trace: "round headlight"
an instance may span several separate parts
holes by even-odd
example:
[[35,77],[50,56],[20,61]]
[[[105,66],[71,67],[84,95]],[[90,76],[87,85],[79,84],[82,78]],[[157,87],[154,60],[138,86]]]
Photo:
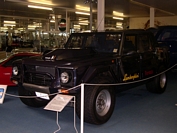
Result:
[[12,70],[13,74],[14,75],[18,75],[18,67],[16,66],[15,67],[14,66]]
[[61,82],[64,83],[68,83],[69,79],[69,74],[66,72],[62,72],[61,75]]

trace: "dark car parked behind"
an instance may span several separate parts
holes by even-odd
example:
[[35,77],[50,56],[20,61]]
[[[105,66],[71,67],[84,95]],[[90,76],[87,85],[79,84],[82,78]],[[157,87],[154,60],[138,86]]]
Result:
[[169,51],[170,61],[169,65],[172,66],[176,64],[177,62],[177,24],[176,26],[172,25],[167,25],[165,26],[160,26],[156,28],[149,28],[148,30],[152,32],[157,40],[158,43],[160,47],[167,47]]

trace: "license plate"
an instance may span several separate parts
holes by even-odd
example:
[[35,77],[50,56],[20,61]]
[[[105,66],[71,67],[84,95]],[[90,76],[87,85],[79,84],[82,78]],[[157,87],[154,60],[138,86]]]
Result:
[[42,98],[43,99],[50,100],[49,95],[45,93],[37,92],[35,92],[36,96]]

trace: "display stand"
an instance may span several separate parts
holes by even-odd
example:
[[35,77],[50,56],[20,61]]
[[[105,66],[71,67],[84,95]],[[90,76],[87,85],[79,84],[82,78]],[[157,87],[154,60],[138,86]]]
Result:
[[84,84],[81,84],[81,125],[80,123],[81,129],[80,128],[81,132],[82,133],[84,133]]
[[0,104],[2,104],[4,100],[5,95],[7,87],[7,85],[0,85]]
[[60,131],[61,128],[58,122],[58,116],[59,118],[58,113],[60,112],[64,109],[69,102],[71,102],[72,99],[74,99],[74,126],[76,133],[78,133],[78,132],[76,128],[76,117],[75,113],[76,115],[75,110],[75,96],[67,95],[57,94],[45,107],[44,109],[54,111],[58,112],[57,113],[57,117],[56,122],[58,126],[58,130],[57,130],[53,133],[58,133],[56,132]]

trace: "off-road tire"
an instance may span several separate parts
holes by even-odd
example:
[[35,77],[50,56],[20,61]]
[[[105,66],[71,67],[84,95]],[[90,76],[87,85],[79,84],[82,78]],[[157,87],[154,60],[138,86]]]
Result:
[[[116,99],[115,101],[116,95],[114,90],[114,86],[101,86],[94,85],[90,86],[85,86],[84,93],[84,121],[88,123],[100,125],[98,124],[102,124],[108,121],[112,114],[114,109],[115,103]],[[79,94],[76,99],[76,112],[79,118],[80,118],[81,110],[80,105],[81,107],[81,95]],[[104,78],[99,77],[95,79],[93,83],[101,84],[112,83],[110,82]]]
[[146,84],[146,87],[148,91],[153,93],[157,93],[161,94],[161,93],[165,92],[167,84],[167,77],[166,72],[162,72],[165,70],[162,66],[159,70],[160,70],[159,74],[161,75],[159,75],[154,78],[149,82]]
[[[26,90],[24,87],[20,86],[18,88],[18,92],[19,96],[24,96],[22,97],[20,97],[20,99],[25,105],[33,107],[42,107],[46,105],[48,105],[46,104],[50,101],[36,97],[34,96],[36,96],[35,92],[33,91]],[[27,98],[28,97],[31,96],[36,98]],[[27,97],[25,98],[26,95]]]

